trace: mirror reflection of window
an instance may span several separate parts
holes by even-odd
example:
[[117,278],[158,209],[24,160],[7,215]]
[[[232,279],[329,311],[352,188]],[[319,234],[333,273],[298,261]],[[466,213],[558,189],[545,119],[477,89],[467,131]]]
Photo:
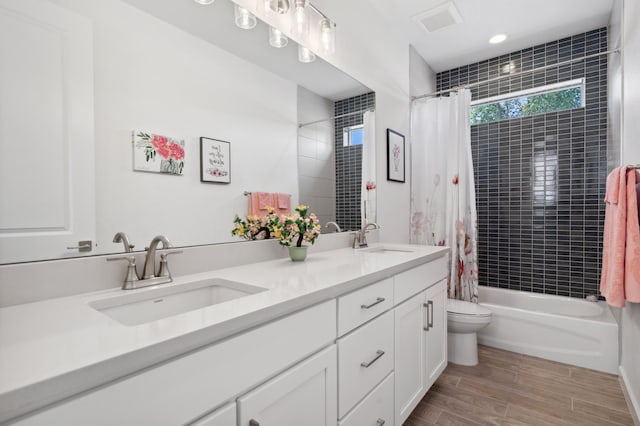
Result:
[[364,138],[364,125],[358,125],[354,126],[346,127],[343,130],[343,146],[351,146],[362,145]]

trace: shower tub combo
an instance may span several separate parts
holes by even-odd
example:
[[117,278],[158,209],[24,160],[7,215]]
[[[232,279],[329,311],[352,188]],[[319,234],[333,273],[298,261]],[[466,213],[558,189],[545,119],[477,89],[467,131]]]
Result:
[[480,303],[492,311],[492,319],[490,325],[478,332],[478,341],[482,344],[507,350],[613,374],[618,374],[618,326],[608,305],[602,301],[594,302],[573,298],[486,287],[480,287]]

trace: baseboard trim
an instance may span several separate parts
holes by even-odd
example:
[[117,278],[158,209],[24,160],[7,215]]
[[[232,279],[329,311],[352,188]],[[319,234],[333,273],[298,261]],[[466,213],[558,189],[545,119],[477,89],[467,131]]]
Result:
[[627,384],[629,382],[628,377],[625,370],[622,364],[619,368],[619,380],[631,415],[634,422],[635,426],[640,426],[640,421],[639,417],[640,413],[640,401],[638,400],[638,396],[631,392]]

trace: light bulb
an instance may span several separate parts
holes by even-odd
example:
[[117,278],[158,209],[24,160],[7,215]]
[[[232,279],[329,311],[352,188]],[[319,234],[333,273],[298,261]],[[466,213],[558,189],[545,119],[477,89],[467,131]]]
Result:
[[290,7],[289,0],[265,0],[264,5],[265,3],[265,11],[267,14],[274,13],[281,14],[285,14],[289,11]]
[[307,0],[295,0],[294,21],[294,25],[293,29],[295,34],[300,35],[306,35],[309,31],[309,20],[307,14]]
[[333,25],[330,20],[325,18],[320,21],[320,44],[321,52],[327,54],[331,54],[335,53],[335,31]]
[[279,30],[273,27],[269,27],[269,41],[270,45],[277,48],[281,48],[285,47],[288,43],[288,38]]
[[242,29],[251,29],[255,27],[257,23],[256,16],[251,13],[246,9],[236,4],[234,13],[235,15],[235,22],[236,26]]
[[209,5],[213,3],[214,3],[215,0],[193,0],[197,3],[203,5]]
[[310,63],[315,61],[316,60],[316,56],[311,50],[304,46],[300,45],[298,45],[298,58],[299,62],[304,63]]

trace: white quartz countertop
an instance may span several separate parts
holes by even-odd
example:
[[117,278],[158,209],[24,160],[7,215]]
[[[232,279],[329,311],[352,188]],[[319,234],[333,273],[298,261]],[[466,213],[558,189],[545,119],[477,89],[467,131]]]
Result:
[[[210,271],[205,273],[174,277],[174,283],[135,290],[124,291],[119,288],[9,307],[0,309],[0,422],[97,386],[301,309],[332,298],[446,255],[448,249],[441,247],[388,244],[372,244],[371,248],[396,248],[408,251],[385,254],[347,248],[320,252],[310,252],[305,262],[292,262],[287,258]],[[125,294],[150,292],[160,287],[175,286],[210,278],[220,278],[267,289],[261,292],[215,305],[134,326],[123,325],[89,305]]]

